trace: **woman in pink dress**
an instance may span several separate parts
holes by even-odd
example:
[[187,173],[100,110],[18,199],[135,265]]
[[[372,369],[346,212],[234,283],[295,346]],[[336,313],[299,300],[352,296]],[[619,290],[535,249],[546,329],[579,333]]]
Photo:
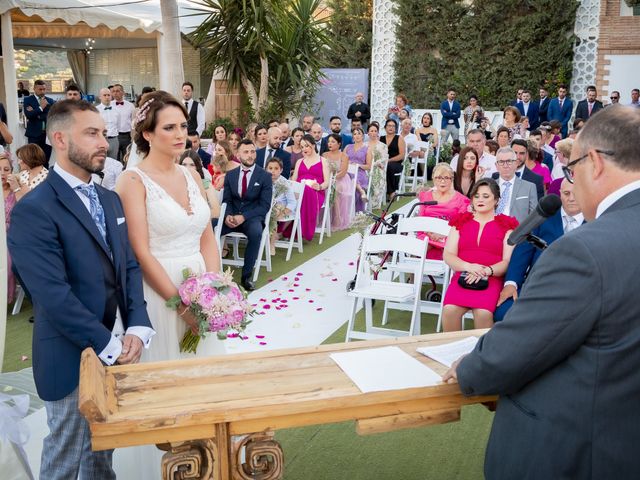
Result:
[[[331,173],[329,165],[327,161],[318,155],[314,138],[311,135],[307,134],[301,138],[300,144],[302,151],[303,157],[296,165],[291,180],[303,183],[305,184],[305,190],[302,202],[300,207],[302,238],[308,241],[312,241],[315,231],[319,212],[325,200],[326,191],[329,185]],[[289,230],[285,232],[285,236],[290,236],[291,232],[291,226]]]
[[331,170],[335,175],[334,186],[331,201],[331,229],[337,231],[349,228],[351,221],[351,209],[354,193],[353,182],[355,181],[348,173],[349,161],[348,156],[341,150],[342,142],[342,137],[338,134],[333,133],[327,136],[327,143],[328,151],[324,153],[324,157],[329,163]]
[[[503,284],[503,277],[506,272],[513,249],[507,242],[508,235],[518,224],[514,217],[494,214],[501,194],[498,185],[493,179],[482,179],[475,184],[471,192],[472,212],[461,213],[450,220],[452,228],[444,250],[444,260],[455,273],[447,290],[443,302],[443,331],[460,331],[462,318],[467,311],[472,310],[476,328],[490,328],[493,324],[493,316]],[[488,279],[488,287],[481,290],[464,288],[458,283],[462,272],[466,272],[466,282],[471,285]]]
[[543,178],[543,181],[545,193],[552,181],[551,173],[546,165],[542,163],[543,154],[542,152],[533,141],[527,141],[527,159],[525,163],[526,167]]
[[[0,173],[3,191],[5,214],[5,224],[6,232],[8,232],[10,225],[10,220],[11,212],[17,201],[15,190],[20,190],[16,176],[12,175],[12,165],[7,153],[4,152],[0,154]],[[12,268],[11,258],[7,250],[7,304],[11,304],[14,300],[16,285],[15,279]],[[11,183],[15,186],[12,188]]]
[[[432,201],[437,201],[438,205],[421,206],[418,215],[427,217],[443,219],[449,221],[453,217],[461,213],[467,212],[470,202],[468,198],[455,190],[453,186],[454,172],[448,163],[439,163],[434,167],[433,174],[434,188],[419,193],[419,202]],[[429,236],[429,244],[426,257],[429,259],[439,260],[443,260],[443,251],[446,240],[446,237],[432,232],[421,232],[416,236],[420,239]]]

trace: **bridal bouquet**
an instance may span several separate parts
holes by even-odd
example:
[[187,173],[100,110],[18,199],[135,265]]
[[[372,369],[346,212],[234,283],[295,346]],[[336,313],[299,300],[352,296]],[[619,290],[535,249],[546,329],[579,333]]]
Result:
[[233,282],[230,269],[223,273],[204,273],[197,276],[190,268],[183,270],[184,281],[178,289],[179,294],[167,300],[166,305],[170,308],[177,310],[182,302],[190,310],[198,322],[199,333],[195,335],[189,328],[180,342],[180,351],[195,353],[200,339],[205,337],[209,333],[216,333],[220,340],[225,340],[231,331],[242,333],[250,322],[249,318],[253,313],[253,308],[247,301],[245,293]]

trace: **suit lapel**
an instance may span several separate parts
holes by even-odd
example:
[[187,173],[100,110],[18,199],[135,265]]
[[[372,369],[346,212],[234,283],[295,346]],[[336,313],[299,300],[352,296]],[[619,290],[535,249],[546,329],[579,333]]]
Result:
[[116,214],[113,208],[112,202],[106,197],[105,192],[102,187],[96,185],[96,190],[104,211],[107,231],[107,235],[111,249],[112,260],[116,269],[116,276],[119,276],[121,253],[122,253],[119,248],[118,235],[118,228]]
[[97,227],[90,214],[78,196],[64,180],[52,169],[47,177],[47,180],[56,192],[59,200],[76,218],[83,227],[91,234],[102,249],[109,257],[109,251]]
[[519,190],[522,183],[521,179],[516,176],[514,179],[513,187],[511,192],[510,205],[510,209],[509,211],[511,216],[513,216],[513,212],[515,205],[515,201]]

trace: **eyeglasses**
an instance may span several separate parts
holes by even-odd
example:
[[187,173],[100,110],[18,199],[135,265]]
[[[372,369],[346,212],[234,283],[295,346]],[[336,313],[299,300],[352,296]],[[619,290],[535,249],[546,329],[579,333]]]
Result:
[[610,97],[611,100],[619,100],[619,97],[612,97],[614,96]]
[[496,161],[496,164],[505,166],[516,162],[518,160],[512,159],[508,159],[510,160],[500,160]]
[[450,176],[435,176],[437,177],[433,177],[434,181],[450,181],[454,178]]
[[[589,153],[588,152],[582,156],[577,159],[570,162],[565,166],[562,167],[563,172],[565,177],[570,183],[574,184],[574,172],[571,168],[581,161],[588,157]],[[615,155],[615,152],[595,149],[595,151],[601,154],[612,156]]]

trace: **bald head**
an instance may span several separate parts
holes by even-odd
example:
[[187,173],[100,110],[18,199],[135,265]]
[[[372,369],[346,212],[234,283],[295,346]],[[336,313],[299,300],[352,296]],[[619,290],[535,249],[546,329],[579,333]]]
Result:
[[271,148],[276,149],[280,147],[282,139],[282,132],[279,127],[270,127],[268,130],[268,143]]
[[566,213],[567,214],[573,217],[578,214],[581,213],[581,209],[575,198],[573,191],[575,186],[565,178],[561,183],[560,192],[561,199],[563,208]]
[[290,136],[290,128],[288,123],[281,123],[279,126],[280,129],[282,134],[283,138],[284,139]]
[[99,92],[99,96],[101,104],[105,106],[109,106],[112,98],[110,90],[107,88],[101,88]]
[[316,142],[320,141],[322,138],[322,127],[319,123],[314,123],[311,127],[310,133]]

